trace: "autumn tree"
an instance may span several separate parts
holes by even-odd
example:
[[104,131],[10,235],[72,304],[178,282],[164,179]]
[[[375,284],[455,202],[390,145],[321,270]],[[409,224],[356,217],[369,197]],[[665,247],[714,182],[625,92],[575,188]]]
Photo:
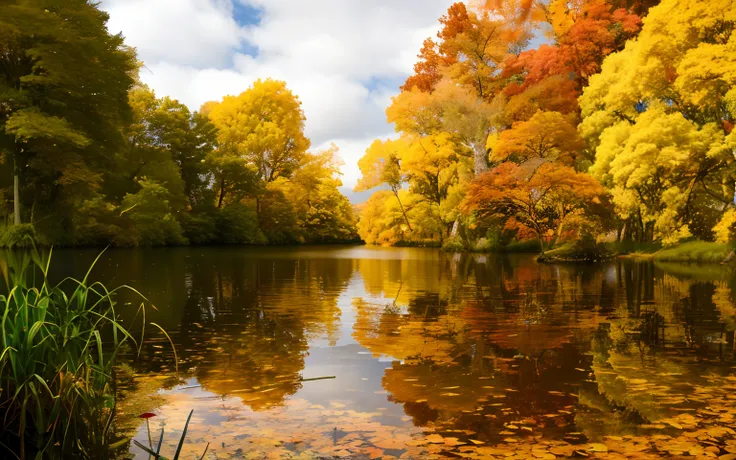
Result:
[[547,13],[559,46],[558,57],[559,61],[574,72],[583,87],[586,83],[589,77],[599,72],[601,63],[604,57],[612,52],[622,49],[626,41],[638,34],[641,24],[641,18],[623,8],[616,8],[615,4],[607,0],[586,0],[578,2],[569,2],[562,0],[556,0],[550,3]]
[[513,46],[523,41],[526,36],[526,30],[519,27],[509,27],[501,18],[482,8],[471,10],[462,3],[454,3],[440,20],[443,26],[438,35],[438,42],[426,41],[415,70],[416,74],[408,79],[401,94],[394,99],[387,112],[389,122],[395,123],[398,131],[425,135],[441,132],[453,133],[467,146],[473,155],[476,175],[488,170],[486,144],[486,139],[493,129],[498,110],[491,104],[495,96],[502,88],[499,77],[503,63]]
[[400,161],[401,156],[408,150],[409,145],[406,139],[381,141],[376,139],[367,150],[364,156],[359,160],[358,165],[362,175],[355,188],[356,191],[368,190],[384,184],[388,186],[396,198],[409,231],[413,230],[411,224],[400,198],[399,193],[405,178],[401,170]]
[[457,148],[449,134],[445,133],[426,137],[414,139],[402,157],[402,169],[405,173],[411,192],[422,197],[435,208],[437,217],[443,228],[440,234],[441,239],[449,233],[449,226],[454,220],[455,216],[452,209],[448,208],[447,201],[451,196],[452,189],[457,186],[462,173],[462,165],[458,162]]
[[584,142],[577,132],[576,127],[564,116],[558,112],[546,112],[538,111],[529,121],[518,122],[510,129],[501,133],[492,150],[491,159],[496,162],[501,162],[509,160],[520,163],[533,159],[539,159],[558,162],[568,165],[573,165],[576,158],[585,147]]
[[[333,144],[329,149],[315,153],[306,153],[302,159],[302,163],[290,179],[282,179],[280,184],[285,196],[295,209],[303,240],[309,242],[352,241],[356,236],[355,219],[351,203],[339,190],[342,185],[340,167],[343,163],[338,157],[338,148]],[[280,182],[277,180],[274,185]]]
[[606,58],[600,74],[594,75],[580,99],[584,120],[579,128],[595,151],[596,159],[592,171],[612,192],[620,216],[627,221],[628,234],[640,240],[661,239],[667,243],[692,234],[692,229],[713,227],[715,221],[703,226],[704,210],[724,210],[734,201],[733,134],[728,135],[733,117],[734,84],[736,75],[732,70],[736,61],[734,25],[736,18],[732,2],[728,0],[703,3],[695,1],[679,2],[668,0],[650,9],[638,39],[627,43],[625,49]]
[[305,118],[298,97],[291,92],[282,81],[268,79],[256,81],[253,86],[238,96],[226,96],[221,102],[210,109],[209,117],[218,130],[218,137],[220,144],[229,146],[233,154],[241,157],[244,162],[254,165],[260,180],[270,183],[280,177],[289,177],[299,165],[301,158],[310,146],[310,140],[304,136],[304,124]]
[[592,176],[577,172],[573,168],[554,163],[544,163],[538,166],[529,164],[523,165],[506,162],[476,179],[470,184],[461,208],[464,212],[472,212],[484,215],[495,215],[514,220],[533,230],[542,245],[544,252],[544,241],[560,227],[566,216],[575,209],[584,207],[587,202],[594,200],[603,193],[602,187]]

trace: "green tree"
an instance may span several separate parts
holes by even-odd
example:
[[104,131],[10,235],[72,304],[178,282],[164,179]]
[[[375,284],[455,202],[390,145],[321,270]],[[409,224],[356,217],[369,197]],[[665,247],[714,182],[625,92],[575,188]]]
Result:
[[65,219],[69,213],[61,213],[60,202],[66,202],[70,214],[74,208],[74,202],[97,192],[102,178],[101,172],[124,142],[120,128],[130,116],[127,94],[133,84],[138,65],[133,50],[125,46],[121,35],[111,35],[106,28],[108,16],[88,0],[72,0],[61,2],[46,0],[7,0],[0,4],[0,127],[0,149],[5,160],[13,164],[13,187],[14,223],[19,224],[22,218],[21,210],[22,188],[33,189],[28,199],[33,205],[42,201]]

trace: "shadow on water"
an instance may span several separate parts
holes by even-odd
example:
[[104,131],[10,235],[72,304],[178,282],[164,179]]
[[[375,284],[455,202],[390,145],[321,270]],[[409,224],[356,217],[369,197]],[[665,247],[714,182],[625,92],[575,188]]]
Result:
[[[684,266],[617,260],[598,265],[537,265],[532,256],[448,255],[432,249],[349,247],[306,247],[298,248],[185,248],[108,251],[98,265],[98,276],[107,282],[131,284],[147,295],[156,308],[149,319],[166,327],[176,344],[184,375],[176,387],[162,377],[171,370],[169,350],[157,339],[146,344],[126,393],[131,434],[145,442],[146,428],[132,416],[144,407],[156,413],[155,426],[180,426],[191,408],[195,409],[186,447],[197,453],[209,441],[215,455],[405,455],[413,459],[436,452],[492,455],[491,446],[513,446],[530,438],[573,453],[574,446],[614,439],[648,439],[647,449],[671,454],[688,450],[652,444],[650,435],[677,436],[668,430],[686,429],[731,377],[734,364],[734,278],[730,268]],[[73,274],[87,267],[95,252],[65,249],[57,254],[56,276]],[[732,414],[736,404],[730,400],[722,414]],[[320,376],[336,376],[330,380],[301,381]]]

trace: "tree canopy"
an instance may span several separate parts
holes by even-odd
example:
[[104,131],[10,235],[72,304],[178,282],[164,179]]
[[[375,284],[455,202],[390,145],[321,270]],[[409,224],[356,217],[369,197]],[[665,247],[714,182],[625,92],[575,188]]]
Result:
[[[453,228],[448,236],[446,227],[412,222],[411,231],[394,232],[394,238],[424,242],[428,230],[436,242],[459,237],[463,246],[470,249],[481,238],[534,238],[550,244],[568,238],[619,239],[672,244],[690,237],[725,240],[733,223],[736,139],[734,135],[736,38],[733,0],[708,2],[675,0],[624,2],[612,0],[490,1],[453,4],[441,19],[438,37],[425,40],[413,72],[386,111],[401,138],[417,146],[442,138],[454,153],[439,168],[454,180],[443,198],[463,212],[446,214],[440,222]],[[422,156],[397,155],[391,167],[390,187],[396,197],[403,195],[436,202],[427,192],[439,189],[421,184],[417,171],[431,170],[435,158],[430,149]],[[391,199],[369,200],[366,210],[379,206],[394,207]],[[363,216],[359,224],[360,235],[375,235]],[[362,184],[377,180],[376,173],[362,169]],[[375,153],[370,148],[364,161]]]
[[7,200],[0,210],[7,230],[22,223],[32,227],[41,242],[66,245],[81,244],[151,245],[197,243],[265,243],[350,241],[356,238],[353,208],[337,188],[341,187],[336,148],[324,153],[309,152],[310,141],[304,134],[305,117],[299,99],[281,80],[257,80],[240,94],[207,104],[197,113],[170,97],[160,97],[138,80],[139,63],[134,50],[126,45],[122,36],[107,32],[108,16],[89,0],[54,2],[42,0],[11,0],[0,4],[0,147],[2,157],[0,185]]

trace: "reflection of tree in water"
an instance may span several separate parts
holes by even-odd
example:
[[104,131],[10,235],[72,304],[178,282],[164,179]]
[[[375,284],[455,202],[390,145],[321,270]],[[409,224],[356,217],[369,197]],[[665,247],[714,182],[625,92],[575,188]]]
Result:
[[715,356],[712,339],[722,337],[727,324],[719,316],[719,303],[724,283],[716,281],[708,282],[690,280],[688,276],[658,273],[651,264],[643,271],[645,280],[633,279],[633,288],[626,287],[626,309],[618,308],[617,313],[598,329],[591,339],[591,348],[594,358],[595,385],[586,387],[580,394],[581,409],[576,418],[582,430],[599,435],[642,434],[642,425],[657,427],[662,422],[699,407],[692,393],[707,390],[712,384],[707,375],[721,375],[728,372],[729,366],[722,366],[720,361],[733,359],[732,354],[722,354],[723,341],[719,340],[719,354]]
[[[548,437],[571,436],[569,432],[582,432],[589,438],[642,431],[641,423],[657,423],[690,407],[693,389],[708,385],[703,376],[725,372],[733,355],[721,349],[732,350],[736,314],[733,277],[695,279],[687,272],[664,271],[658,264],[621,261],[592,266],[538,266],[531,257],[448,255],[428,251],[416,252],[422,257],[395,258],[331,259],[272,256],[246,258],[242,252],[183,251],[149,257],[144,254],[104,265],[151,297],[160,310],[150,316],[172,332],[182,358],[205,388],[218,394],[236,394],[255,410],[277,405],[300,387],[298,381],[311,338],[323,336],[334,342],[340,314],[336,301],[356,268],[365,289],[352,300],[356,318],[352,337],[374,354],[396,359],[381,381],[391,400],[402,405],[415,424],[436,426],[439,430],[469,430],[476,438],[495,440],[509,433],[531,433]],[[149,364],[167,350],[163,344],[147,344],[141,361]]]
[[304,260],[283,258],[273,259],[231,257],[214,260],[204,257],[190,262],[186,275],[187,298],[179,332],[175,335],[180,357],[192,370],[193,374],[204,389],[221,395],[234,393],[253,409],[258,410],[281,404],[286,396],[293,394],[302,386],[299,381],[311,337],[327,337],[334,343],[339,325],[339,308],[336,300],[346,286],[352,274],[352,261],[341,259]]
[[[510,432],[508,426],[527,426],[535,432],[556,437],[583,430],[588,437],[617,431],[602,425],[635,426],[661,416],[645,397],[632,404],[626,397],[632,386],[616,380],[626,368],[624,382],[634,382],[635,394],[651,397],[652,389],[634,377],[644,365],[674,374],[686,374],[697,382],[698,377],[690,362],[658,359],[658,350],[671,344],[690,345],[707,341],[713,325],[720,326],[713,284],[696,283],[661,273],[654,265],[617,261],[601,266],[539,266],[524,258],[517,265],[492,262],[492,257],[453,257],[454,268],[448,276],[437,275],[431,286],[422,275],[417,285],[410,276],[393,280],[402,289],[398,296],[408,309],[386,308],[384,304],[358,300],[354,302],[358,315],[353,337],[375,354],[397,358],[382,380],[391,401],[401,403],[416,425],[432,425],[441,429],[461,429],[483,434],[491,440]],[[684,341],[684,330],[692,330],[693,341]],[[386,288],[375,291],[384,295],[397,293]],[[680,400],[676,390],[673,404]]]

